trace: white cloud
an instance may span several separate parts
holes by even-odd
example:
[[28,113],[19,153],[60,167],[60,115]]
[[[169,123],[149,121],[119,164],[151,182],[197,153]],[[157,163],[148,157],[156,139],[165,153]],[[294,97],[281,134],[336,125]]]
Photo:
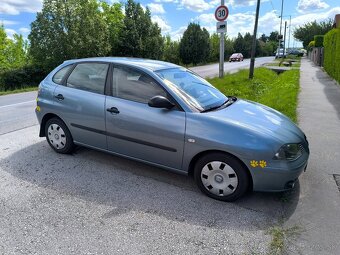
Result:
[[21,27],[19,30],[20,33],[24,34],[28,34],[31,30],[30,29],[25,27]]
[[175,31],[171,32],[170,35],[172,39],[173,40],[177,41],[180,40],[180,39],[187,28],[187,26],[183,26],[181,27]]
[[312,11],[320,9],[326,9],[330,6],[329,5],[321,0],[299,0],[297,8],[298,11],[301,12]]
[[164,14],[165,12],[165,11],[162,4],[150,3],[147,6],[150,10],[152,14]]
[[211,14],[202,14],[191,20],[194,21],[195,23],[195,21],[199,23],[200,24],[204,24],[202,25],[207,24],[216,23],[216,20],[213,13],[209,13]]
[[170,32],[171,30],[171,28],[164,19],[156,15],[155,15],[151,17],[152,22],[153,22],[157,23],[159,27],[160,27],[163,34],[166,34]]
[[[226,2],[226,6],[231,6],[235,8],[237,7],[241,7],[252,6],[256,5],[257,1],[255,0],[229,0]],[[270,0],[262,0],[261,3],[263,3],[268,1]]]
[[156,3],[162,3],[160,2],[167,3],[173,3],[171,2],[175,3],[178,3],[178,0],[155,0]]
[[9,39],[13,39],[14,34],[18,34],[17,33],[14,29],[5,29],[5,31],[7,35],[7,36]]
[[180,2],[180,6],[192,11],[197,12],[202,12],[206,10],[208,10],[212,8],[212,5],[208,3],[203,0],[181,0]]
[[15,25],[19,23],[20,22],[9,20],[2,20],[0,21],[0,25],[3,24],[5,26]]
[[17,15],[21,13],[22,12],[28,12],[33,13],[41,10],[42,6],[42,0],[32,0],[28,1],[18,0],[1,0],[0,11],[1,14]]

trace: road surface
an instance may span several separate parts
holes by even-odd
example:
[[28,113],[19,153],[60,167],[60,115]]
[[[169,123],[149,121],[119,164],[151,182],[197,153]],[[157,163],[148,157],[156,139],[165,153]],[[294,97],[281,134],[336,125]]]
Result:
[[37,92],[33,91],[34,92],[29,92],[14,94],[10,95],[0,96],[0,135],[17,130],[38,124],[35,114],[34,107],[35,109]]
[[[190,69],[198,74],[203,77],[208,78],[214,77],[218,76],[219,71],[219,65],[220,64],[216,63],[214,64],[199,66],[190,68]],[[240,62],[225,62],[224,65],[224,69],[225,73],[234,73],[241,69],[248,69],[250,64],[250,59],[245,59],[244,61]],[[259,58],[256,58],[255,63],[255,67],[258,67],[263,65],[263,64],[272,62],[274,59],[274,57],[263,57]]]

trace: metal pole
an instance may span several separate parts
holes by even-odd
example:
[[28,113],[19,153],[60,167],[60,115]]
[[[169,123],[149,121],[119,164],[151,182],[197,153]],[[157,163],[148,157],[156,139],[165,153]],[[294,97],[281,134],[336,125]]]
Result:
[[285,21],[284,35],[284,39],[283,54],[283,59],[285,55],[285,47],[286,39],[286,35],[287,21]]
[[257,32],[258,22],[259,14],[260,4],[260,0],[257,0],[256,14],[254,28],[253,38],[251,54],[250,68],[249,75],[249,79],[252,79],[253,77],[254,72],[255,56],[256,46]]
[[[220,33],[220,51],[219,68],[219,78],[223,78],[224,74],[224,33]],[[225,0],[221,0],[221,5],[224,5],[225,4]]]
[[291,29],[291,15],[288,16],[290,17],[289,24],[289,34],[288,45],[288,49],[290,49],[290,43]]
[[[279,36],[281,36],[282,30],[282,22],[283,8],[284,0],[282,0],[281,10],[281,14],[280,19],[281,17],[280,22],[280,31]],[[279,39],[279,44],[278,51],[281,47],[281,39]]]

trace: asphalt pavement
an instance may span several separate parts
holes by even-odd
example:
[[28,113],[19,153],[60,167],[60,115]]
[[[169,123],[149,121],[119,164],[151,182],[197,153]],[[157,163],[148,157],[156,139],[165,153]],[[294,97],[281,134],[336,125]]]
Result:
[[[290,203],[288,207],[284,205],[287,194],[252,193],[234,203],[224,203],[207,197],[199,191],[192,178],[171,173],[161,169],[85,148],[78,148],[73,155],[61,155],[54,152],[48,145],[45,139],[37,137],[39,129],[34,113],[36,92],[0,96],[0,249],[0,254],[231,254],[267,254],[271,236],[268,231],[272,226],[279,225],[284,217],[292,215],[296,206],[295,202]],[[288,195],[294,201],[299,192],[299,184],[294,192]]]
[[34,110],[36,103],[37,91],[32,91],[34,92],[29,92],[0,96],[0,135],[18,130],[35,125],[38,125]]
[[[218,62],[213,64],[201,66],[198,66],[190,68],[193,71],[197,73],[203,77],[208,78],[214,77],[218,76],[219,72],[219,66]],[[227,73],[234,73],[241,69],[248,69],[250,64],[250,59],[244,59],[243,61],[239,62],[225,62],[224,65],[224,72]],[[269,63],[273,61],[275,57],[260,57],[255,59],[255,67],[258,67],[264,65],[265,63]]]

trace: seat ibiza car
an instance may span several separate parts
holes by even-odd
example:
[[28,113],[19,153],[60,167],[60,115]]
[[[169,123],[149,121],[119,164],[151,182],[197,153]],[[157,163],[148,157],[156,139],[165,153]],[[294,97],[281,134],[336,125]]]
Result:
[[71,153],[74,145],[84,146],[140,161],[183,174],[192,174],[199,188],[210,197],[226,201],[234,201],[248,190],[263,191],[282,191],[293,188],[295,181],[306,167],[309,154],[308,143],[304,134],[296,125],[285,116],[277,111],[260,104],[224,95],[205,80],[188,69],[167,62],[129,58],[93,58],[66,61],[50,73],[40,84],[38,94],[36,112],[40,125],[40,137],[46,136],[47,141],[57,153]]

